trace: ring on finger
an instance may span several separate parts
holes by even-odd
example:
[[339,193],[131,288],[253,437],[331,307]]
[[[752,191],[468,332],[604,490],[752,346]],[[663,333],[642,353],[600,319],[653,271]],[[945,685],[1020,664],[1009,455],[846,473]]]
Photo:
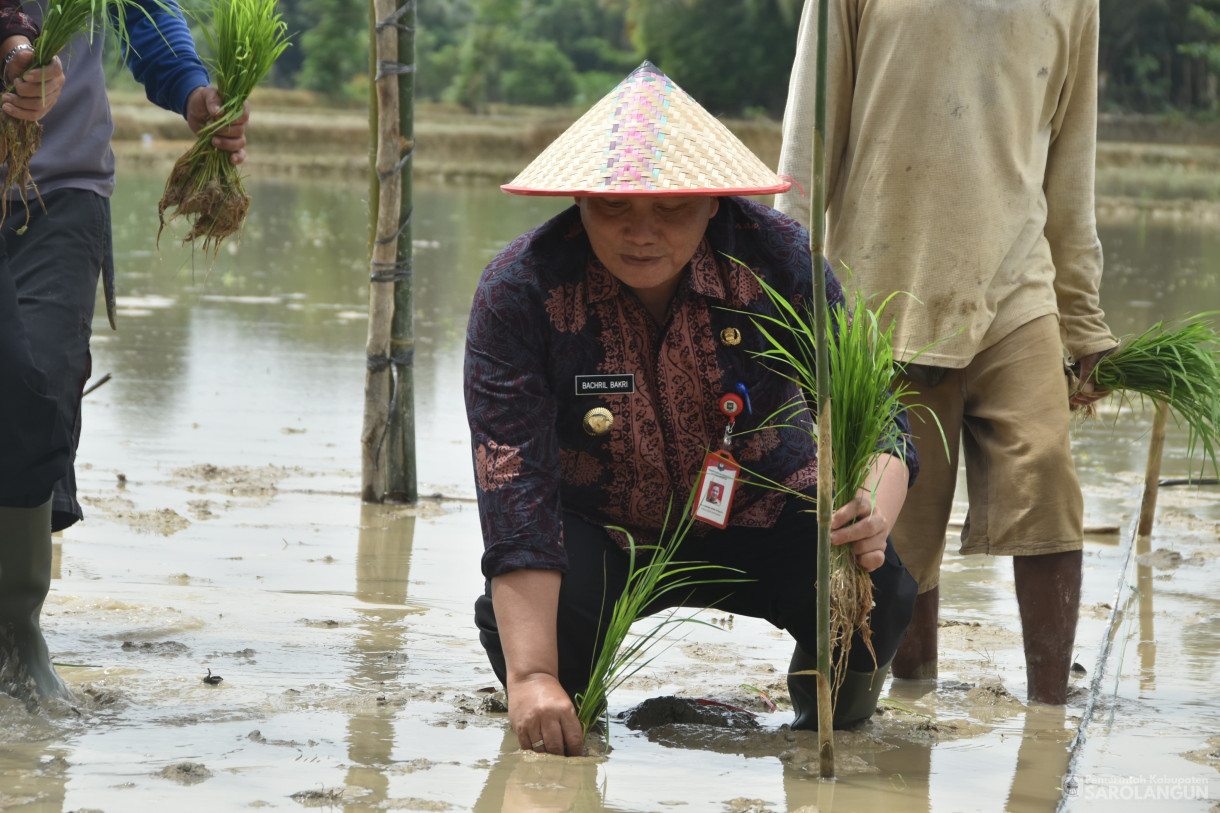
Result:
[[539,750],[545,750],[545,743],[543,739],[540,739],[532,743],[531,748],[536,751]]

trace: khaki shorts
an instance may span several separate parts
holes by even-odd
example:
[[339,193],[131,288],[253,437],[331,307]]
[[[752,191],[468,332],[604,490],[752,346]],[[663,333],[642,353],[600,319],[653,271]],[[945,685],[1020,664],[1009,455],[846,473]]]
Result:
[[[929,387],[904,378],[903,384],[915,391],[903,401],[914,407],[909,413],[921,470],[891,535],[896,549],[924,593],[937,586],[957,479],[959,447],[964,451],[969,504],[960,550],[961,554],[1039,555],[1082,549],[1083,543],[1083,500],[1070,451],[1068,394],[1057,317],[1049,315],[1031,321],[975,357],[966,368],[946,370],[943,380]],[[948,456],[939,430],[927,410],[936,414],[948,443]]]

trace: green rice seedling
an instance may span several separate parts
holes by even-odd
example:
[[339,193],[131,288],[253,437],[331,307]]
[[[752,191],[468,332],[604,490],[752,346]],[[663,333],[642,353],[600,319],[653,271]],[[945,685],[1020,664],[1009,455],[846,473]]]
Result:
[[[107,28],[114,34],[121,54],[129,45],[125,22],[127,10],[138,9],[148,17],[148,11],[132,0],[53,0],[45,5],[40,34],[34,41],[31,70],[46,67],[77,35],[86,34],[91,38],[103,36]],[[7,168],[0,196],[3,216],[7,216],[7,191],[31,189],[41,199],[29,171],[30,161],[40,146],[43,128],[41,122],[16,119],[0,111],[0,163],[7,161]],[[6,90],[12,90],[5,81]]]
[[576,695],[577,715],[585,736],[608,708],[607,699],[610,692],[648,665],[669,646],[669,634],[678,624],[693,623],[720,628],[693,615],[680,615],[677,608],[668,612],[651,630],[628,641],[631,627],[644,613],[646,609],[666,594],[685,591],[697,585],[744,581],[739,578],[708,578],[708,572],[741,573],[735,569],[706,563],[674,560],[678,548],[695,521],[692,516],[693,493],[684,511],[671,528],[672,502],[664,523],[666,531],[657,545],[637,545],[633,537],[622,528],[612,528],[628,536],[629,575],[623,593],[616,600],[601,648],[596,654],[589,682],[585,691]]
[[[895,376],[899,369],[893,359],[892,326],[882,330],[880,315],[895,294],[891,294],[873,311],[858,293],[854,310],[839,305],[831,309],[830,321],[838,326],[837,339],[828,343],[829,390],[833,407],[832,438],[833,508],[837,509],[851,501],[866,482],[873,460],[880,449],[890,449],[901,455],[906,440],[896,428],[893,418],[906,409],[900,399],[910,392]],[[760,284],[779,315],[775,316],[750,315],[768,348],[757,354],[773,371],[796,383],[804,397],[801,403],[792,404],[766,420],[787,422],[791,416],[816,402],[816,344],[812,306],[803,313],[761,279]],[[868,573],[858,564],[849,546],[835,546],[831,552],[830,601],[830,643],[837,654],[832,669],[832,686],[840,685],[856,630],[872,652],[869,614],[873,606],[872,587]],[[801,428],[813,434],[816,428],[806,425]]]
[[1118,392],[1122,398],[1150,399],[1163,402],[1171,409],[1179,425],[1184,422],[1188,431],[1188,455],[1193,458],[1199,448],[1215,470],[1220,471],[1217,461],[1217,447],[1220,443],[1220,363],[1217,358],[1220,339],[1211,322],[1214,311],[1183,318],[1171,326],[1160,320],[1140,335],[1124,337],[1116,349],[1099,360],[1087,379],[1098,388]]
[[770,712],[775,712],[776,708],[775,704],[764,691],[760,688],[751,684],[743,683],[740,687],[756,694],[760,695],[764,703]]
[[201,239],[204,251],[215,256],[223,239],[239,231],[244,223],[250,204],[239,171],[230,161],[230,154],[211,145],[213,138],[243,115],[248,98],[289,44],[286,26],[276,8],[276,0],[210,0],[211,27],[203,30],[213,54],[209,64],[224,105],[218,117],[201,129],[194,145],[176,162],[159,203],[160,235],[167,223],[178,217],[188,217],[191,227],[183,243]]

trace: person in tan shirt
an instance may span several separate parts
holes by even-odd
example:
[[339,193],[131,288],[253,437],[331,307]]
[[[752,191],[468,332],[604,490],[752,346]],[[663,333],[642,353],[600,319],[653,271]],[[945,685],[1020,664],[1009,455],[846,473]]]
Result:
[[[1065,353],[1085,377],[1101,355],[1116,346],[1098,303],[1103,253],[1096,233],[1093,200],[1097,91],[1098,1],[876,0],[829,0],[826,142],[827,256],[849,283],[867,294],[908,293],[894,298],[884,315],[893,320],[896,358],[906,363],[911,395],[912,421],[923,471],[894,530],[895,547],[921,586],[914,619],[891,668],[896,678],[927,679],[936,677],[939,571],[958,468],[959,437],[965,453],[970,506],[961,552],[1011,555],[1024,634],[1029,698],[1045,703],[1064,704],[1078,611],[1083,537],[1083,502],[1069,450],[1069,408],[1102,397],[1089,386],[1070,394],[1062,368]],[[802,17],[785,118],[780,173],[806,185],[811,174],[816,41],[816,2]],[[795,189],[777,197],[777,208],[809,225],[810,199]]]

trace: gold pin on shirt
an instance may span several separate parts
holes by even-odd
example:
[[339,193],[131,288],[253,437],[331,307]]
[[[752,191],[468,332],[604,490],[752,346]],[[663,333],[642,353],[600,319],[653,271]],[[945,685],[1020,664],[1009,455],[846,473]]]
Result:
[[604,407],[595,407],[585,414],[582,424],[585,432],[592,436],[602,436],[608,434],[613,426],[614,418],[610,410]]
[[737,328],[731,327],[725,327],[720,333],[720,338],[722,343],[727,346],[737,346],[741,341],[741,333]]

